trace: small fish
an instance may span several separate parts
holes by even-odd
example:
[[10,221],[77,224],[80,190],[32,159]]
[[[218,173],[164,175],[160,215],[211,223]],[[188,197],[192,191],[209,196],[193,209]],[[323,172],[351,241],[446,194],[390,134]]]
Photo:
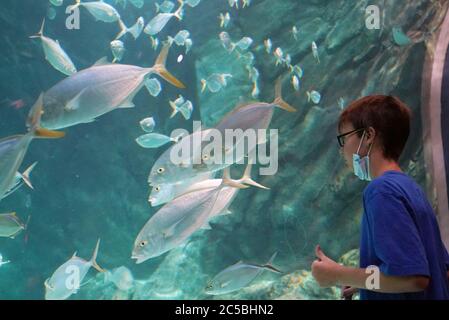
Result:
[[44,284],[45,288],[45,300],[65,300],[78,291],[81,286],[81,284],[91,267],[93,267],[100,272],[106,272],[96,262],[100,242],[100,238],[97,242],[92,258],[88,261],[76,256],[76,251],[71,258],[59,267],[55,271],[50,278],[46,279]]
[[338,104],[340,109],[343,110],[345,106],[345,101],[341,96],[338,100]]
[[150,133],[153,131],[156,124],[154,119],[153,117],[149,117],[144,119],[139,122],[140,126],[144,132]]
[[237,47],[241,49],[242,50],[246,50],[250,47],[253,42],[253,40],[249,37],[244,37],[241,39],[236,43],[235,43],[234,47]]
[[173,110],[171,116],[170,114],[170,118],[172,118],[179,112],[181,113],[183,117],[187,120],[189,120],[193,111],[193,107],[192,102],[188,100],[184,102],[181,104],[178,102],[177,104],[176,102],[179,98],[177,100],[173,101],[169,101],[169,103],[172,109]]
[[264,44],[266,52],[269,54],[271,53],[272,47],[272,43],[271,39],[266,39],[265,41],[264,39]]
[[195,7],[199,4],[201,0],[180,0],[182,1],[191,7]]
[[286,54],[284,60],[285,64],[289,67],[291,66],[291,58],[290,54]]
[[215,276],[208,284],[205,289],[205,293],[211,295],[218,295],[233,292],[241,289],[247,286],[265,270],[281,274],[284,273],[272,266],[273,261],[277,254],[277,252],[272,255],[272,256],[268,262],[264,265],[248,264],[241,261],[237,262],[237,263],[226,268]]
[[50,7],[49,7],[47,11],[47,16],[50,20],[54,20],[57,14],[56,10],[54,9],[56,8]]
[[44,18],[40,31],[35,35],[29,38],[37,38],[41,39],[43,48],[45,55],[46,60],[57,70],[61,72],[66,75],[71,75],[77,72],[77,70],[69,56],[67,54],[62,48],[57,40],[56,41],[45,36],[43,33],[45,22]]
[[52,5],[57,6],[61,6],[63,4],[63,0],[49,0]]
[[253,66],[247,66],[247,67],[249,78],[252,82],[256,82],[259,78],[260,77],[260,73],[259,73],[258,69]]
[[144,83],[148,91],[151,95],[155,97],[158,96],[162,89],[162,87],[159,81],[160,80],[158,80],[154,78],[149,78],[144,81]]
[[251,96],[256,99],[259,96],[260,92],[257,82],[255,82],[257,81],[253,82],[253,88],[251,92]]
[[13,213],[0,214],[0,237],[6,237],[14,239],[20,232],[27,229],[28,223],[28,221],[25,225],[16,214],[15,212],[11,212]]
[[150,36],[151,41],[152,45],[152,47],[154,50],[158,50],[157,49],[159,45],[159,41],[158,38],[155,38]]
[[162,134],[156,133],[150,133],[137,137],[136,141],[141,147],[146,148],[157,148],[170,142],[177,142],[179,138],[172,138],[168,136]]
[[219,36],[220,40],[224,48],[230,53],[235,49],[235,44],[233,43],[232,42],[229,35],[226,31],[224,31],[219,34]]
[[237,10],[238,8],[238,1],[240,0],[228,0],[229,5],[231,8],[235,6]]
[[121,30],[115,39],[117,40],[119,39],[126,34],[129,33],[133,36],[134,40],[138,38],[142,32],[144,27],[144,19],[143,17],[139,17],[136,22],[133,26],[129,28],[125,25],[121,19],[119,21],[119,25]]
[[308,102],[312,101],[315,104],[319,104],[321,99],[321,94],[318,92],[314,90],[310,91],[307,91],[306,93],[308,98]]
[[316,60],[319,65],[320,62],[318,50],[317,44],[316,44],[314,40],[312,43],[312,52],[313,56]]
[[182,3],[175,13],[160,13],[153,18],[147,25],[144,29],[145,33],[150,35],[153,36],[157,34],[165,27],[172,17],[176,17],[178,20],[182,20],[183,12],[183,5]]
[[30,176],[31,173],[35,166],[36,166],[37,162],[34,162],[33,164],[26,169],[23,173],[17,172],[16,172],[14,180],[12,184],[3,196],[2,199],[5,198],[13,193],[17,190],[24,184],[26,184],[29,188],[34,189],[34,188],[31,183]]
[[171,13],[175,6],[175,4],[171,1],[166,0],[161,3],[162,4],[155,3],[156,9],[156,13],[160,13],[158,12],[165,13]]
[[301,79],[303,76],[303,70],[299,65],[291,66],[290,64],[290,72],[296,74],[299,79]]
[[185,44],[185,54],[187,54],[190,50],[193,44],[193,41],[189,38],[190,39],[186,39]]
[[116,22],[120,20],[120,15],[114,7],[101,0],[97,1],[87,2],[81,2],[81,0],[75,0],[76,4],[67,7],[67,11],[72,11],[81,6],[87,9],[91,15],[95,18],[96,21],[102,21],[107,23]]
[[8,260],[4,261],[3,258],[2,254],[0,252],[0,267],[11,262],[12,261]]
[[42,114],[43,102],[43,95],[42,93],[34,105],[31,110],[28,117],[27,124],[29,132],[26,134],[11,136],[0,140],[0,200],[9,191],[14,184],[16,175],[30,144],[33,139],[38,138],[60,138],[64,136],[64,133],[44,129],[40,127],[40,122]]
[[393,39],[396,45],[400,46],[404,46],[408,45],[412,43],[412,40],[403,32],[401,27],[393,27],[392,30]]
[[292,33],[295,40],[299,40],[298,39],[297,37],[299,32],[296,26],[293,26],[292,29]]
[[119,289],[125,291],[132,289],[134,283],[134,279],[132,274],[130,270],[127,268],[123,266],[122,266],[107,272],[106,270],[105,275],[105,282],[112,282]]
[[292,78],[292,84],[295,91],[299,91],[300,87],[299,80],[297,76],[295,75],[293,75]]
[[243,61],[243,63],[247,66],[252,66],[255,59],[255,58],[253,53],[249,51],[243,54],[241,54],[237,52],[238,59]]
[[208,77],[206,78],[208,79],[201,79],[202,89],[201,87],[201,92],[204,92],[206,88],[208,88],[210,92],[215,93],[221,90],[222,88],[227,86],[227,78],[232,78],[232,75],[227,73],[223,74],[214,73]]
[[251,3],[251,0],[242,0],[243,4],[242,3],[242,8],[249,7]]
[[168,37],[168,41],[170,44],[174,42],[179,46],[184,46],[186,41],[190,36],[190,32],[186,30],[181,30],[174,36],[176,37]]
[[114,58],[112,62],[113,63],[115,63],[117,61],[121,61],[124,55],[125,51],[124,45],[122,41],[119,40],[115,40],[110,43],[111,50],[113,54]]
[[276,59],[276,67],[279,63],[280,65],[284,60],[283,56],[283,52],[281,48],[279,47],[277,47],[274,52],[274,55]]
[[230,16],[229,12],[224,13],[226,14],[220,13],[219,17],[220,23],[220,27],[223,28],[227,28],[228,25],[230,21]]
[[141,8],[142,8],[144,4],[144,0],[129,0],[134,7],[135,5],[135,7],[140,9]]

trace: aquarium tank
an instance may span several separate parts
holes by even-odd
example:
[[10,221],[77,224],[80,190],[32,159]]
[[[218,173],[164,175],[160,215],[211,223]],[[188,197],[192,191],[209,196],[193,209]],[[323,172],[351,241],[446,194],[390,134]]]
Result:
[[[340,299],[340,287],[321,288],[310,274],[317,243],[328,255],[343,265],[357,266],[364,183],[346,165],[336,139],[338,117],[351,101],[370,94],[398,95],[413,111],[411,133],[400,163],[403,170],[428,191],[433,205],[438,205],[431,191],[435,185],[426,168],[422,107],[423,68],[428,54],[434,52],[434,44],[448,7],[448,1],[324,0],[21,0],[3,0],[0,9],[0,133],[2,138],[0,152],[0,299],[150,300],[155,299]],[[201,137],[228,129],[257,129],[263,133],[251,150],[249,142],[238,162],[215,165],[209,160],[234,150],[223,145],[209,154],[192,154],[175,164],[168,162],[170,151],[197,136]]]

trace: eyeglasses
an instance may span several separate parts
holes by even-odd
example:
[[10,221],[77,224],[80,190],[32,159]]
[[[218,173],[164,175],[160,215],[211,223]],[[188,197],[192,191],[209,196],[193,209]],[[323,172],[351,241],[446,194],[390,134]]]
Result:
[[345,133],[337,136],[338,144],[339,142],[340,147],[343,147],[345,143],[345,138],[350,135],[361,131],[366,129],[364,128],[359,128]]

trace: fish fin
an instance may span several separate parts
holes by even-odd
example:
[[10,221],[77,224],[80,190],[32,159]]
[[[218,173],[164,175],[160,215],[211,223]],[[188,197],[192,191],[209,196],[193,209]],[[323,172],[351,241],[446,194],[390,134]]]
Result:
[[173,118],[178,112],[177,106],[176,105],[173,101],[169,101],[170,106],[172,109],[173,110],[170,116],[170,118]]
[[181,2],[178,1],[180,4],[179,8],[175,11],[173,15],[180,21],[183,19],[183,9],[184,3],[183,1]]
[[156,13],[159,13],[160,9],[160,5],[156,2],[155,3],[156,9]]
[[210,222],[206,222],[201,228],[201,229],[206,230],[211,230],[212,228],[210,224],[208,223]]
[[166,44],[165,43],[158,57],[157,58],[153,68],[157,74],[170,83],[175,86],[179,88],[185,88],[187,87],[167,70],[165,65],[166,63],[166,59],[169,51],[170,45]]
[[312,101],[311,100],[311,94],[308,90],[306,93],[307,94],[308,102]]
[[22,174],[22,178],[25,183],[29,188],[34,189],[33,185],[32,184],[30,179],[30,175],[35,166],[36,166],[37,162],[35,162],[27,168]]
[[98,239],[94,252],[90,261],[95,269],[100,272],[105,272],[105,270],[98,265],[96,261],[98,253],[99,246],[100,242],[100,239]]
[[282,80],[281,76],[277,78],[275,85],[275,98],[273,102],[273,104],[274,104],[285,110],[289,112],[294,112],[298,111],[282,99]]
[[78,94],[69,101],[68,101],[64,107],[65,110],[70,112],[71,111],[77,110],[79,107],[79,100],[82,94],[85,92],[86,88],[82,90],[78,93]]
[[28,116],[27,122],[27,126],[29,130],[35,137],[40,138],[59,138],[64,137],[65,133],[64,132],[48,130],[40,127],[40,120],[43,113],[43,93],[41,93],[38,99],[31,109]]
[[108,60],[107,56],[105,56],[101,58],[95,62],[92,66],[98,66],[110,64],[110,62],[108,62]]
[[129,29],[120,18],[118,21],[118,22],[120,29],[120,31],[115,38],[115,40],[117,40],[119,39],[129,32]]
[[44,283],[44,286],[49,290],[53,291],[54,290],[54,286],[53,288],[49,283],[50,278],[47,278]]
[[270,188],[264,186],[258,183],[251,178],[251,172],[252,164],[249,162],[246,167],[243,175],[241,179],[240,180],[242,183],[257,187],[263,189],[269,190]]
[[163,232],[164,237],[167,238],[173,236],[175,234],[175,230],[177,225],[184,220],[185,217],[184,217],[180,219],[173,224]]
[[229,167],[225,167],[223,171],[223,175],[222,184],[232,187],[240,189],[245,189],[250,187],[248,186],[243,184],[238,181],[234,180],[230,178]]
[[45,18],[44,18],[42,23],[41,26],[41,27],[38,33],[29,37],[30,38],[41,38],[43,36],[43,32],[45,24]]
[[207,85],[207,81],[205,79],[201,79],[201,85],[202,85],[201,90],[202,94],[205,90]]
[[134,108],[135,106],[133,102],[131,101],[126,101],[117,108]]
[[75,251],[71,258],[73,258],[77,257],[77,251]]
[[88,120],[86,120],[82,123],[88,124],[86,123],[91,123],[96,121],[96,119],[92,119]]
[[142,18],[143,21],[143,17],[140,17],[139,17],[136,22],[132,27],[128,29],[128,32],[131,33],[131,34],[135,40],[139,37],[140,33],[138,34],[137,30],[139,29],[137,29],[139,22],[139,20]]

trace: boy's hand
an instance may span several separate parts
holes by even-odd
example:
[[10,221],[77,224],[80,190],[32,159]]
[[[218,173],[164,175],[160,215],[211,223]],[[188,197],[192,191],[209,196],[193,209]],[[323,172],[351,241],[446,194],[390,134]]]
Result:
[[343,286],[341,289],[341,298],[347,300],[352,300],[354,294],[358,292],[359,289],[354,287],[347,286]]
[[337,276],[339,271],[341,267],[338,263],[327,257],[322,251],[319,245],[317,245],[315,251],[317,258],[311,265],[312,273],[313,276],[320,286],[321,287],[329,287],[333,286],[337,284]]

